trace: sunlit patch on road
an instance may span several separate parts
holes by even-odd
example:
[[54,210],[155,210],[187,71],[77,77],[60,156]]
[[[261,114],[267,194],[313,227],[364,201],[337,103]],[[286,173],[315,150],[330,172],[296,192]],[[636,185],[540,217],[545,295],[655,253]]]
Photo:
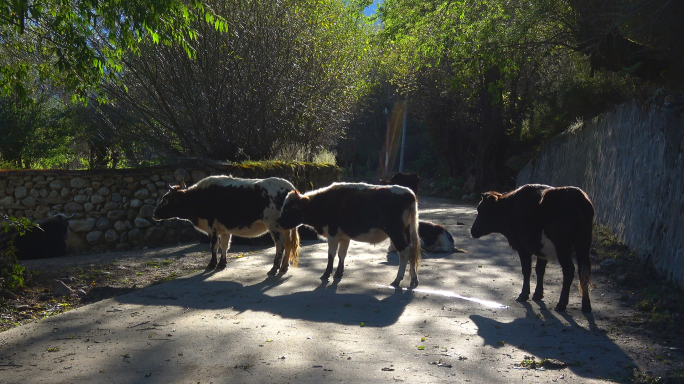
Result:
[[507,309],[510,307],[493,301],[484,300],[476,298],[463,296],[454,292],[433,290],[418,288],[414,289],[402,288],[396,288],[392,286],[382,285],[378,284],[377,286],[381,288],[394,290],[399,289],[406,290],[410,290],[417,293],[429,294],[434,295],[438,295],[446,297],[455,298],[467,301],[478,303],[489,308],[500,309]]

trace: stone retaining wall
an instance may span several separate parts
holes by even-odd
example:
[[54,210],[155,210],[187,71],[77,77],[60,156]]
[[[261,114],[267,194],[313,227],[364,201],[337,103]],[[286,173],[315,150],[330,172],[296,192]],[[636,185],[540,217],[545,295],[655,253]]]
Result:
[[658,270],[670,279],[684,286],[684,188],[684,116],[660,107],[644,108],[635,104],[627,104],[590,122],[579,124],[551,140],[540,152],[519,174],[517,184],[540,183],[554,186],[573,185],[583,188],[593,201],[596,211],[595,222],[609,226],[616,236],[645,259],[650,259]]
[[293,163],[269,163],[265,166],[212,163],[190,160],[175,166],[119,170],[78,171],[42,170],[10,171],[0,171],[0,213],[16,217],[27,217],[33,220],[43,219],[52,214],[63,213],[74,216],[70,221],[71,234],[67,243],[71,252],[99,251],[107,249],[125,250],[130,248],[165,244],[174,244],[180,241],[196,239],[198,234],[189,222],[178,220],[155,222],[152,218],[155,207],[167,190],[167,185],[183,181],[190,185],[209,175],[230,174],[236,177],[251,178],[281,177],[290,181],[301,191],[324,187],[340,179],[340,169],[335,166]]

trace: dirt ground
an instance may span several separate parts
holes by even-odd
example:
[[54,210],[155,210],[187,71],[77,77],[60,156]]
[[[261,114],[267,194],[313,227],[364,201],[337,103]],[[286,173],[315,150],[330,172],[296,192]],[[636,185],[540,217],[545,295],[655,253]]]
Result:
[[[24,288],[14,296],[5,294],[5,298],[0,298],[0,332],[12,328],[108,298],[125,294],[196,272],[204,270],[210,259],[209,246],[205,244],[178,244],[171,252],[159,252],[160,249],[142,249],[123,252],[70,256],[58,259],[32,260],[23,263],[32,275]],[[608,322],[607,330],[611,338],[629,339],[637,356],[643,351],[641,358],[653,361],[660,369],[656,371],[634,371],[634,375],[624,382],[643,383],[684,383],[684,331],[682,326],[682,299],[681,290],[670,290],[641,262],[629,254],[629,250],[614,241],[608,234],[597,231],[593,248],[594,285],[601,286],[601,291],[613,291],[620,307],[635,308],[634,316],[605,316],[600,320]],[[269,246],[234,246],[229,256],[233,259],[244,257],[255,251],[265,249]],[[54,280],[60,280],[72,290],[71,294],[63,296],[53,295]]]

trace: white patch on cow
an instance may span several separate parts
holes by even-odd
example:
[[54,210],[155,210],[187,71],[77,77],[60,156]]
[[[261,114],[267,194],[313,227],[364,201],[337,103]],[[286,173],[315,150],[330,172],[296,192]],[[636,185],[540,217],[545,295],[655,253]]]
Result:
[[406,187],[401,186],[397,185],[391,185],[393,186],[389,186],[389,188],[391,192],[399,195],[403,195],[408,193],[410,194],[414,194],[412,190]]
[[413,192],[408,188],[396,185],[387,186],[381,185],[375,185],[364,183],[355,183],[339,182],[335,182],[329,186],[305,193],[304,196],[311,196],[330,190],[345,188],[353,188],[361,190],[374,188],[372,189],[387,188],[392,192],[398,194],[404,194],[408,193],[413,194]]
[[187,189],[203,189],[213,185],[224,186],[253,186],[261,180],[255,179],[237,179],[230,176],[220,175],[215,176],[210,176],[203,179],[198,182],[192,186]]
[[446,233],[442,232],[438,237],[436,243],[432,252],[439,253],[447,253],[452,252],[454,247],[454,242],[450,241]]
[[218,233],[229,233],[241,237],[257,237],[262,235],[268,231],[267,225],[262,221],[254,221],[249,227],[233,228],[227,228],[218,222],[216,226],[218,230]]
[[197,223],[196,228],[207,234],[211,233],[211,229],[208,224],[208,220],[204,219],[199,218]]
[[376,244],[381,242],[387,239],[388,235],[381,229],[373,228],[368,232],[351,239],[353,240],[372,244]]
[[338,241],[349,240],[374,244],[380,243],[388,238],[388,236],[383,230],[375,228],[372,229],[368,232],[360,235],[356,237],[352,237],[347,234],[339,228],[338,229],[334,237],[330,236],[328,226],[323,226],[323,236],[330,239],[330,238],[335,239]]
[[555,247],[549,238],[542,232],[541,243],[542,247],[540,252],[541,254],[536,256],[545,258],[550,261],[557,261],[558,259]]

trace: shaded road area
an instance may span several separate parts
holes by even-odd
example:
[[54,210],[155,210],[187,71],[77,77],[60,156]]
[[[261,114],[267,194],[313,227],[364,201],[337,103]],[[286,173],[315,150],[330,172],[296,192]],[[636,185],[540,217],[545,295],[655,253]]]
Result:
[[[598,278],[592,295],[594,314],[582,315],[576,280],[567,313],[552,310],[560,294],[561,267],[551,263],[547,269],[544,302],[516,303],[522,281],[518,258],[501,235],[493,235],[474,241],[468,233],[475,216],[474,205],[456,205],[446,200],[421,198],[421,219],[445,224],[466,254],[426,254],[419,269],[420,287],[410,291],[407,276],[399,290],[387,286],[397,274],[398,254],[386,252],[389,242],[373,245],[351,242],[342,281],[320,282],[326,263],[327,246],[319,241],[304,244],[299,266],[282,276],[268,277],[274,251],[271,247],[230,260],[224,271],[201,272],[110,299],[0,333],[0,383],[305,383],[336,382],[352,383],[387,382],[426,383],[588,383],[625,380],[634,365],[645,371],[663,368],[654,356],[665,346],[647,343],[637,337],[618,334],[611,330],[612,319],[630,316],[631,309],[619,305],[618,292],[610,291]],[[200,253],[208,244],[148,250],[149,255]],[[568,365],[564,368],[524,369],[519,363],[555,359]]]

